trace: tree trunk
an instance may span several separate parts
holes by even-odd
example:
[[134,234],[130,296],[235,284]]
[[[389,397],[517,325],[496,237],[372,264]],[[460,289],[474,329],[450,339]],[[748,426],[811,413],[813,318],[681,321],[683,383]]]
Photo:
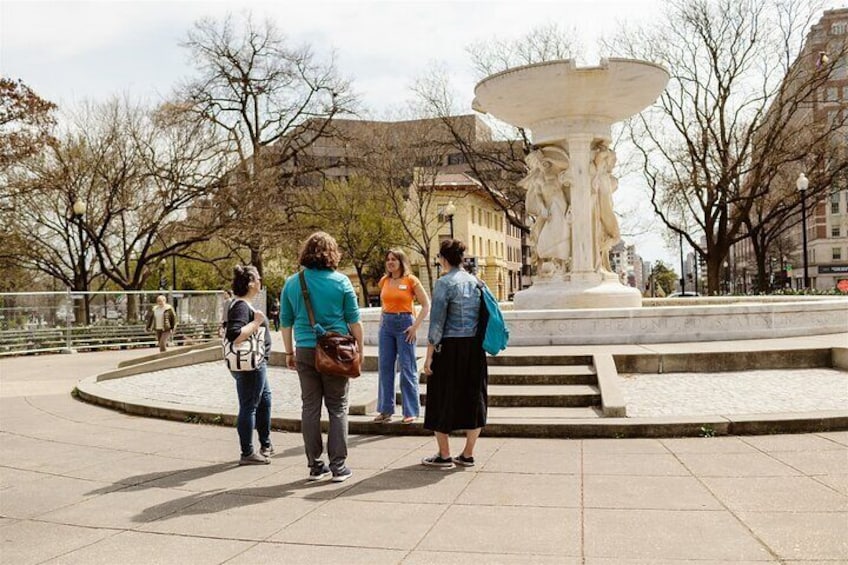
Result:
[[707,265],[707,289],[709,295],[716,295],[720,294],[722,259],[720,255],[710,252],[707,256],[706,267]]
[[252,245],[249,247],[251,260],[251,266],[255,266],[261,278],[263,274],[263,268],[262,251],[259,245]]
[[360,264],[356,264],[354,265],[361,288],[361,306],[368,307],[368,294],[367,283],[364,276],[363,266]]
[[[128,323],[133,323],[138,321],[138,310],[137,301],[138,295],[130,293],[131,294],[127,294],[127,319]],[[142,317],[142,321],[144,321],[144,317]]]
[[755,235],[751,237],[752,245],[757,266],[757,293],[768,293],[770,290],[770,281],[766,271],[767,267],[767,247],[764,241]]

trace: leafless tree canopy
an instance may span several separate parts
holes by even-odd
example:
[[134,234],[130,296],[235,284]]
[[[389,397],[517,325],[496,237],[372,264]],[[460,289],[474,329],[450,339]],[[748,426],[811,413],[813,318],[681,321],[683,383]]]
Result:
[[[188,122],[168,122],[162,115],[124,100],[116,99],[108,103],[88,105],[75,115],[73,125],[42,153],[25,161],[8,186],[16,207],[28,211],[15,219],[15,230],[27,243],[19,261],[78,290],[87,290],[94,277],[101,276],[123,289],[140,289],[160,260],[186,250],[195,243],[206,240],[219,226],[212,215],[202,213],[208,185],[223,174],[227,165],[218,141],[207,128]],[[73,216],[73,204],[78,201],[85,203],[86,211],[82,218]]]
[[297,177],[314,169],[314,164],[305,150],[327,134],[332,119],[354,110],[355,100],[347,80],[341,78],[332,59],[326,62],[319,61],[308,46],[293,47],[270,21],[258,25],[248,15],[236,23],[229,17],[222,21],[202,20],[196,24],[185,43],[195,62],[197,77],[177,92],[177,104],[196,118],[214,125],[227,142],[238,163],[219,187],[220,214],[231,219],[233,227],[227,236],[250,248],[252,262],[262,271],[262,251],[286,229],[295,202],[290,196]]
[[746,236],[744,225],[754,205],[776,188],[774,182],[780,166],[802,162],[812,146],[832,136],[836,128],[818,134],[804,146],[786,132],[796,124],[804,104],[822,85],[831,69],[810,73],[808,63],[795,64],[806,34],[816,14],[816,6],[799,0],[673,0],[668,3],[664,20],[640,29],[622,29],[605,47],[612,54],[662,63],[671,73],[670,83],[656,105],[635,118],[629,124],[630,141],[641,156],[655,212],[670,229],[685,236],[688,241],[707,261],[709,291],[718,291],[720,269],[731,245]]
[[533,28],[525,35],[514,39],[496,38],[471,44],[466,49],[470,57],[473,67],[480,78],[514,67],[547,61],[573,58],[583,50],[574,29],[566,30],[556,23],[551,23]]

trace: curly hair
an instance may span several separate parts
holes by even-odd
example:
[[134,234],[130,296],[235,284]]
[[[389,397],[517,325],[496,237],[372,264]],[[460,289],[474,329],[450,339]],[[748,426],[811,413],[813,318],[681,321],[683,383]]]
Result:
[[466,249],[465,243],[458,239],[446,239],[441,242],[439,254],[453,267],[457,267],[462,263],[463,255]]
[[330,269],[335,270],[340,262],[341,256],[336,240],[326,232],[320,231],[314,233],[308,237],[302,246],[299,257],[299,263],[304,267],[318,269]]
[[234,273],[232,285],[233,291],[236,296],[243,297],[247,295],[249,289],[248,286],[250,282],[260,280],[260,276],[256,267],[251,265],[236,265],[234,268]]

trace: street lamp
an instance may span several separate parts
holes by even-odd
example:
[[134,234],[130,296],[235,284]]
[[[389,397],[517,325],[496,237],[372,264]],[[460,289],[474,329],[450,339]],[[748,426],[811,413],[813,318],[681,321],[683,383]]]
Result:
[[685,296],[685,274],[683,254],[683,234],[681,231],[679,234],[680,256],[681,277],[680,278],[680,291],[682,296]]
[[[72,205],[72,215],[77,224],[80,249],[79,258],[79,271],[81,279],[81,291],[87,291],[87,275],[85,257],[85,246],[83,222],[85,214],[87,210],[85,202],[81,198],[77,198]],[[83,301],[84,321],[87,326],[89,323],[88,296],[83,294]]]
[[456,212],[456,207],[451,199],[444,209],[444,213],[447,217],[449,222],[450,234],[450,238],[453,239],[454,237],[454,228],[453,219]]
[[796,181],[796,187],[801,196],[802,216],[802,237],[803,267],[804,271],[803,278],[803,285],[804,289],[809,288],[808,262],[807,239],[806,216],[805,194],[809,186],[809,181],[805,174],[801,172]]
[[723,264],[725,272],[725,293],[729,295],[730,293],[730,264],[726,259]]

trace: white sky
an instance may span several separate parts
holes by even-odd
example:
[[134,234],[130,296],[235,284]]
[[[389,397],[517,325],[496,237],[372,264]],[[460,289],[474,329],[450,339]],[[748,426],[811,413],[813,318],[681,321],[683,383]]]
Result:
[[[257,20],[268,16],[295,43],[308,43],[322,56],[335,49],[339,69],[352,80],[365,105],[378,116],[393,108],[401,108],[410,97],[409,86],[436,61],[447,68],[463,107],[469,114],[475,79],[465,48],[471,43],[486,39],[520,37],[535,27],[553,22],[578,32],[588,64],[598,60],[597,42],[600,36],[612,34],[621,22],[629,24],[647,23],[660,16],[661,0],[580,0],[488,2],[444,1],[365,1],[189,2],[53,2],[0,0],[0,74],[22,79],[41,96],[68,108],[88,99],[101,100],[124,94],[155,100],[167,96],[173,87],[192,72],[186,51],[179,46],[194,21],[205,16],[219,17],[250,11]],[[636,243],[638,253],[648,260],[662,259],[673,264],[677,254],[665,249],[659,233],[624,239],[628,243]],[[645,199],[644,192],[624,181],[616,194],[619,210]],[[651,216],[647,206],[641,206],[640,215]]]

